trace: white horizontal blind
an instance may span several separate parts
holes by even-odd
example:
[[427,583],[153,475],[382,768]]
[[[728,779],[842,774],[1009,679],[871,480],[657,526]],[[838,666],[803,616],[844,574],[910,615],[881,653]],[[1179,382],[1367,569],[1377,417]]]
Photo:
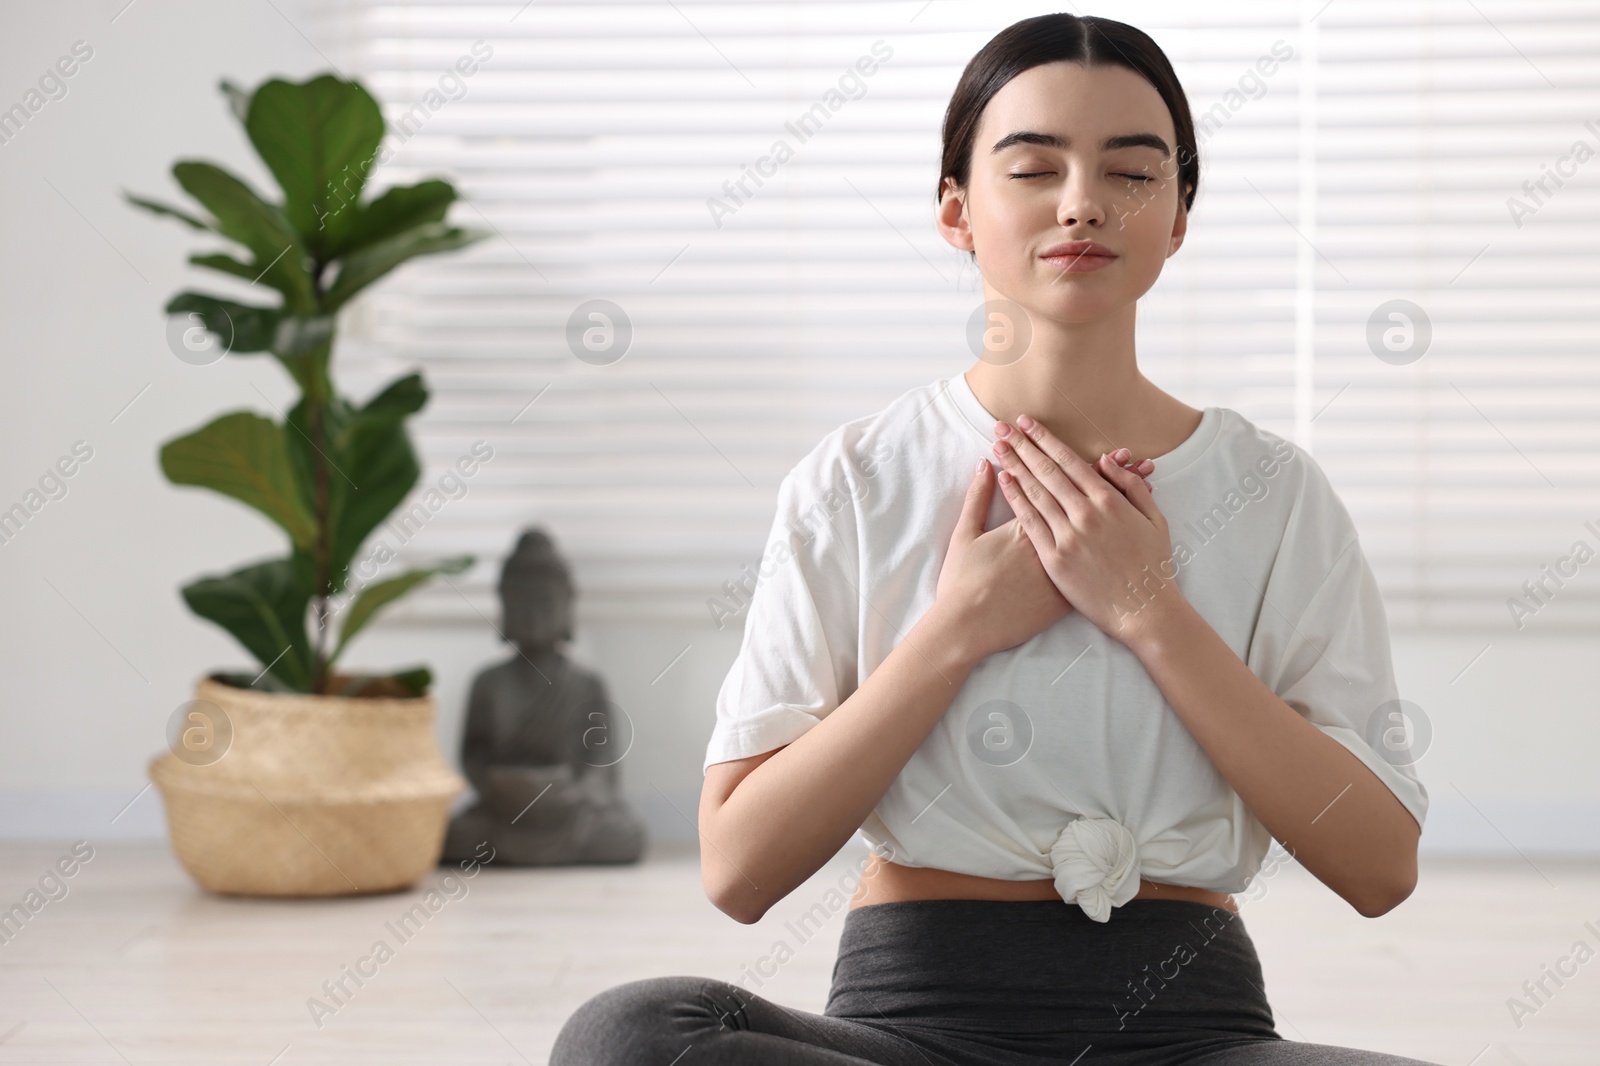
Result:
[[[1563,163],[1565,187],[1525,192],[1583,141],[1588,155],[1600,150],[1600,8],[1590,2],[1408,3],[1337,0],[1318,21],[1316,132],[1316,409],[1311,446],[1352,510],[1396,621],[1438,627],[1478,625],[1507,634],[1516,632],[1507,600],[1516,597],[1537,613],[1521,618],[1526,631],[1600,622],[1600,560],[1533,597],[1521,589],[1581,541],[1600,551],[1600,427],[1597,423],[1600,247],[1599,163]],[[1394,299],[1418,305],[1431,323],[1431,345],[1416,361],[1394,366],[1375,357],[1365,334],[1373,312]],[[1526,205],[1518,225],[1512,198]]]
[[[347,0],[319,7],[308,34],[339,69],[366,82],[406,137],[373,180],[380,186],[443,173],[469,198],[451,217],[498,234],[474,250],[412,264],[364,298],[346,321],[338,365],[355,390],[420,365],[435,395],[416,432],[431,481],[481,439],[496,453],[405,547],[418,556],[471,550],[483,561],[467,578],[426,591],[404,610],[424,620],[495,618],[492,584],[519,527],[544,525],[574,565],[584,616],[698,618],[761,552],[781,475],[826,432],[915,386],[970,366],[963,328],[981,293],[974,270],[936,234],[932,216],[942,113],[964,63],[1001,27],[1051,8],[1036,4],[774,3],[389,4]],[[1139,359],[1148,376],[1192,405],[1228,405],[1264,427],[1311,446],[1354,513],[1397,624],[1503,624],[1504,600],[1549,555],[1580,535],[1598,442],[1587,428],[1584,353],[1596,222],[1592,193],[1573,183],[1520,231],[1508,228],[1500,200],[1580,135],[1595,92],[1580,70],[1600,18],[1575,5],[1478,5],[1493,23],[1451,5],[1338,1],[1333,4],[1233,3],[1218,11],[1175,2],[1123,4],[1098,12],[1141,26],[1171,55],[1201,128],[1202,186],[1186,244],[1141,304]],[[1426,306],[1435,326],[1432,350],[1410,366],[1384,363],[1365,348],[1370,309],[1398,297]],[[633,330],[627,355],[606,366],[580,360],[567,344],[568,317],[593,298],[621,306]],[[724,189],[782,139],[793,154],[736,199]],[[457,84],[444,74],[481,39],[493,54]],[[1561,487],[1552,491],[1516,449]],[[706,201],[725,204],[719,227]]]

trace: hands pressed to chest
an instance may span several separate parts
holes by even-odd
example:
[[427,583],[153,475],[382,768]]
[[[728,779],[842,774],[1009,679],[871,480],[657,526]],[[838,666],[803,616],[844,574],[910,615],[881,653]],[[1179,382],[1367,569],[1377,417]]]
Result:
[[1088,463],[1038,423],[1024,416],[1018,425],[997,422],[994,452],[999,467],[998,483],[1016,517],[990,531],[983,528],[994,486],[990,462],[979,460],[940,573],[937,606],[958,616],[971,636],[970,654],[978,659],[1026,641],[1075,608],[1105,633],[1129,646],[1156,630],[1183,598],[1173,577],[1171,540],[1165,519],[1155,504],[1146,478],[1153,470],[1152,460],[1133,461],[1125,448]]

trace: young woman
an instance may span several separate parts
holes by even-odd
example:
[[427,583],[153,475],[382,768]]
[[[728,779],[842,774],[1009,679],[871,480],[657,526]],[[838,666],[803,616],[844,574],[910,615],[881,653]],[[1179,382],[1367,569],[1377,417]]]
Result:
[[741,922],[754,923],[861,832],[873,856],[846,917],[825,1014],[797,1011],[719,979],[679,976],[633,981],[592,997],[566,1022],[553,1051],[552,1066],[708,1064],[1302,1064],[1398,1066],[1418,1059],[1285,1040],[1275,1031],[1257,955],[1233,899],[1259,870],[1273,838],[1363,916],[1383,915],[1411,893],[1427,793],[1391,745],[1396,695],[1384,609],[1350,517],[1312,457],[1225,407],[1191,408],[1145,379],[1135,358],[1135,305],[1182,243],[1200,177],[1190,107],[1165,55],[1144,32],[1111,20],[1054,14],[1019,22],[990,41],[966,68],[946,113],[937,223],[947,242],[974,255],[995,325],[1011,321],[966,373],[920,387],[831,433],[787,475],[739,655],[720,692],[700,811],[703,881],[715,905]]

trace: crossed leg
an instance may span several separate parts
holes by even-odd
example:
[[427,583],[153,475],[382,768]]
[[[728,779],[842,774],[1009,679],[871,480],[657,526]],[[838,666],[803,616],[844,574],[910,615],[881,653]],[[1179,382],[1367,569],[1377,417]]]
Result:
[[806,1012],[776,1004],[728,982],[705,977],[671,976],[635,980],[603,991],[583,1003],[565,1023],[552,1049],[549,1066],[670,1066],[681,1057],[685,1066],[743,1066],[755,1062],[768,1066],[944,1066],[949,1061],[887,1029],[862,1022]]
[[1421,1060],[1362,1049],[1287,1040],[1260,1040],[1209,1050],[1183,1059],[1183,1066],[1436,1066]]

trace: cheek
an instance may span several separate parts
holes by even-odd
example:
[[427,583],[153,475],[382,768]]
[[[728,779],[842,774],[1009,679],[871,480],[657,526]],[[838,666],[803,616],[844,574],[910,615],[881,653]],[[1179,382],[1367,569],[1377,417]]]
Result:
[[985,275],[993,279],[1025,276],[1032,268],[1027,251],[1036,243],[1037,235],[1055,227],[1054,212],[1045,201],[1025,202],[1013,197],[1005,197],[1003,188],[1000,193],[970,207],[978,264]]
[[1129,243],[1144,247],[1154,244],[1164,247],[1176,220],[1177,202],[1171,185],[1162,188],[1131,190],[1119,198],[1114,207],[1115,213],[1108,228],[1115,230]]
[[1151,281],[1160,271],[1171,252],[1172,236],[1177,214],[1177,206],[1171,190],[1166,190],[1147,200],[1130,197],[1119,209],[1119,217],[1113,221],[1112,227],[1126,252],[1134,273],[1140,275],[1151,274]]

